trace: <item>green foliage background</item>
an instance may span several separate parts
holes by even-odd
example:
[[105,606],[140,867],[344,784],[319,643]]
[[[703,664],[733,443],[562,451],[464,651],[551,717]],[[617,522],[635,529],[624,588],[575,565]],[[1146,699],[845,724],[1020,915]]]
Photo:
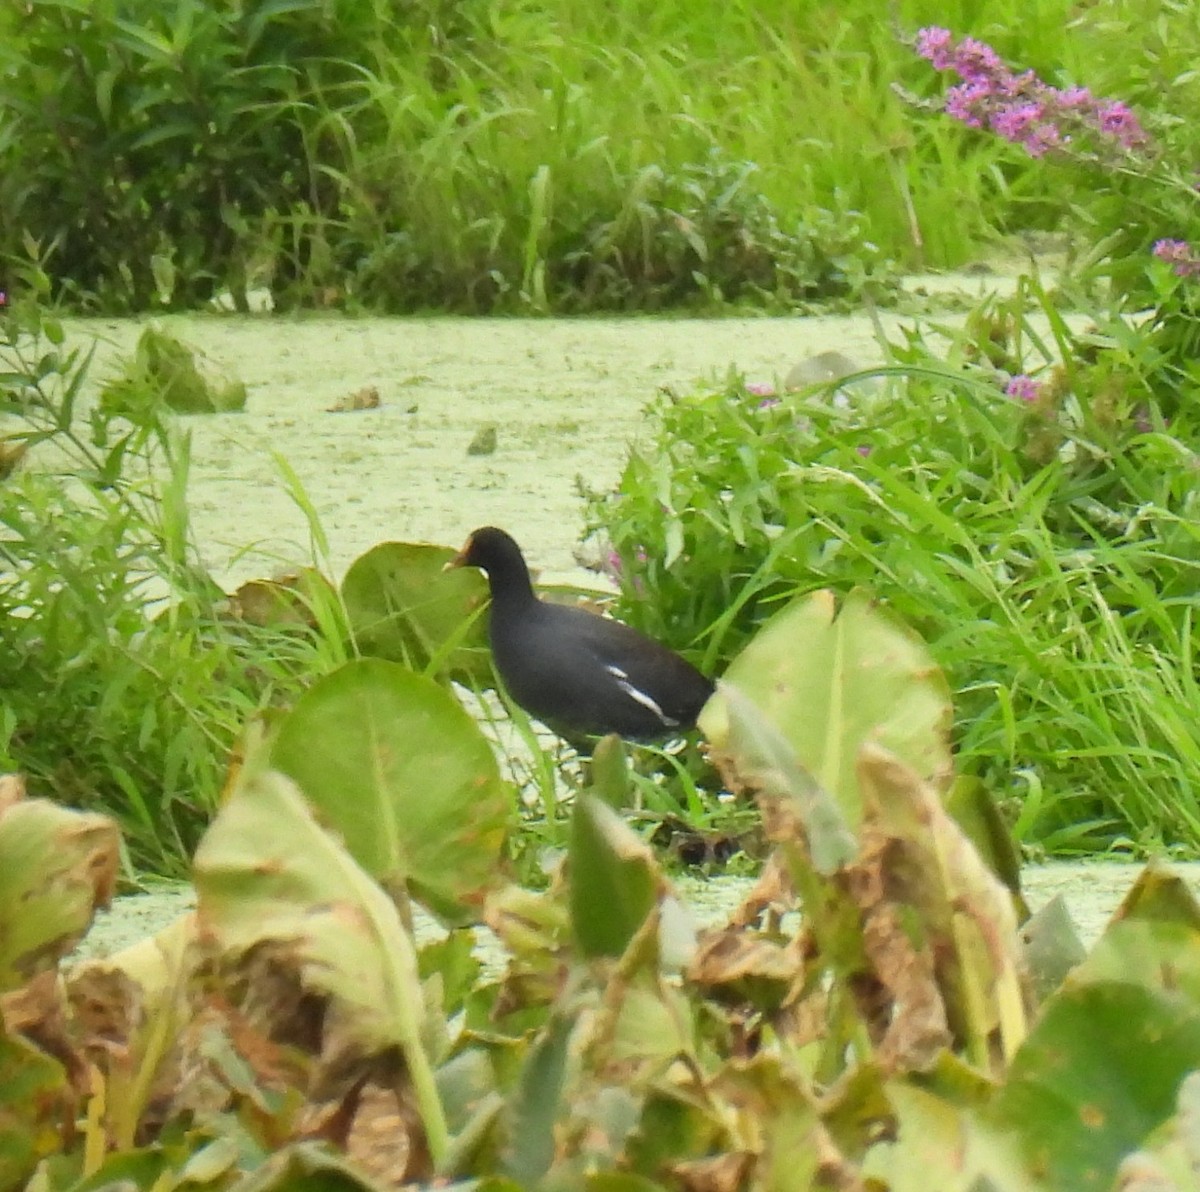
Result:
[[[956,692],[955,738],[965,771],[982,777],[997,796],[1015,795],[1017,835],[1059,852],[1183,845],[1192,852],[1200,841],[1200,732],[1190,711],[1200,694],[1193,639],[1200,589],[1200,532],[1196,411],[1190,365],[1167,348],[1195,320],[1189,292],[1165,266],[1148,270],[1160,290],[1157,320],[1136,335],[1116,316],[1084,334],[1070,330],[1047,293],[1027,283],[1008,301],[980,307],[948,346],[934,349],[915,331],[892,351],[894,363],[838,391],[829,386],[763,399],[732,375],[726,385],[658,400],[655,433],[632,449],[617,490],[590,498],[590,526],[610,544],[623,595],[617,615],[688,650],[709,672],[719,674],[781,602],[814,588],[871,589],[926,639]],[[1036,401],[1023,402],[1003,392],[1009,376],[1030,373],[1041,378]],[[1035,310],[1052,329],[1045,339],[1028,315]]]
[[[268,284],[278,305],[343,304],[382,310],[624,310],[742,300],[788,304],[849,294],[886,280],[885,263],[953,265],[973,257],[995,233],[1058,225],[1072,182],[993,139],[977,137],[946,119],[918,119],[893,85],[919,96],[939,94],[943,83],[901,41],[931,21],[990,40],[1000,52],[1058,82],[1087,82],[1095,91],[1170,110],[1181,125],[1200,110],[1194,63],[1200,37],[1187,4],[1105,1],[1080,9],[1061,0],[1014,3],[802,3],[762,0],[577,5],[571,0],[207,0],[162,5],[155,0],[32,0],[0,11],[0,260],[39,259],[62,297],[110,311],[192,306],[225,289],[242,305],[247,287]],[[1122,227],[1116,208],[1095,218]]]

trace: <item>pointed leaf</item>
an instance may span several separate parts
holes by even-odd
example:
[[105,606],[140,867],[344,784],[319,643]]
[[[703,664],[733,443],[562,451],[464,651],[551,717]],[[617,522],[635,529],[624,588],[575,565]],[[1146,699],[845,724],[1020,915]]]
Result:
[[508,1109],[508,1141],[503,1160],[505,1171],[523,1187],[534,1187],[549,1169],[555,1154],[555,1124],[560,1114],[568,1051],[572,1035],[572,1023],[556,1016],[530,1050]]
[[492,751],[475,722],[451,694],[434,681],[394,663],[365,658],[348,664],[313,684],[283,721],[271,748],[271,763],[295,780],[326,821],[338,829],[354,858],[373,876],[387,884],[408,882],[413,894],[441,916],[456,922],[469,921],[498,875],[500,856],[513,803],[511,788],[501,779]]
[[662,883],[652,852],[607,805],[592,796],[579,796],[574,807],[569,858],[571,919],[578,946],[585,956],[621,956],[656,904]]
[[1023,922],[1030,916],[1021,893],[1020,878],[1020,853],[1007,823],[990,791],[977,777],[960,775],[954,781],[945,799],[946,807],[991,869],[1008,887],[1012,893],[1019,920]]
[[1021,936],[1024,946],[1024,955],[1037,1001],[1042,1001],[1060,987],[1066,976],[1088,955],[1080,940],[1062,895],[1057,894],[1021,927]]
[[1200,908],[1183,878],[1158,863],[1146,866],[1127,894],[1097,944],[1072,973],[1072,983],[1124,981],[1183,996],[1200,1009]]
[[617,734],[608,734],[594,746],[590,763],[590,786],[593,793],[607,805],[618,811],[629,805],[631,793],[630,765],[627,750],[622,739]]
[[1178,923],[1194,930],[1200,930],[1200,906],[1185,880],[1168,867],[1152,861],[1144,869],[1126,895],[1114,916],[1114,923],[1133,919],[1165,923]]

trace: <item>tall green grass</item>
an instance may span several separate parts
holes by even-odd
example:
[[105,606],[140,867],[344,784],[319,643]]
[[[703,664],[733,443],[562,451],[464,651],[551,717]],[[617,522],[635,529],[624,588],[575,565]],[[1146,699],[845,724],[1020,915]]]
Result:
[[190,457],[187,437],[168,425],[163,407],[146,404],[130,415],[80,406],[90,355],[63,347],[62,326],[24,299],[9,306],[0,322],[0,443],[36,448],[38,464],[0,478],[0,770],[24,774],[32,793],[111,814],[121,823],[130,867],[170,875],[185,873],[189,855],[213,814],[246,722],[266,707],[294,698],[310,677],[344,658],[345,626],[334,607],[314,607],[313,626],[291,622],[259,624],[239,615],[204,569],[192,536],[186,496]]
[[[615,5],[595,14],[557,5],[510,5],[487,50],[452,53],[445,73],[432,72],[427,61],[381,55],[362,83],[366,105],[386,114],[386,135],[373,146],[359,146],[351,175],[369,178],[368,191],[390,196],[383,220],[364,241],[376,244],[408,287],[443,270],[460,286],[489,268],[471,300],[483,305],[497,297],[529,307],[585,305],[660,305],[668,281],[691,272],[721,274],[717,257],[722,222],[736,233],[748,223],[718,165],[749,166],[744,190],[768,203],[784,234],[809,245],[809,253],[869,258],[868,244],[908,264],[957,264],[973,254],[1003,226],[1011,181],[999,165],[1009,156],[1003,147],[967,137],[948,122],[920,120],[890,88],[895,80],[928,92],[934,80],[897,39],[897,28],[877,19],[856,20],[841,7],[736,2],[720,6],[660,5],[649,20],[642,5]],[[389,272],[368,254],[361,275],[371,299],[388,301]]]

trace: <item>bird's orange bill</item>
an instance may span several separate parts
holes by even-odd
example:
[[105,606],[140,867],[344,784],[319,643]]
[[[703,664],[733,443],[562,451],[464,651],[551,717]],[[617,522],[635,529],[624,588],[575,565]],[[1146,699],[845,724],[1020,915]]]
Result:
[[466,564],[466,558],[471,546],[471,539],[470,537],[457,554],[442,567],[443,572],[462,567]]

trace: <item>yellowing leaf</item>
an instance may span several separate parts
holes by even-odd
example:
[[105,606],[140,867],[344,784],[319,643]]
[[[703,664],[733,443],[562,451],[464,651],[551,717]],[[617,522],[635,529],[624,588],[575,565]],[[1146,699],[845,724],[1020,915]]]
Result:
[[105,816],[72,810],[43,799],[26,800],[21,782],[13,776],[3,776],[0,794],[0,992],[18,987],[42,970],[53,967],[84,935],[96,909],[109,905],[118,868],[119,833],[115,823]]
[[[790,744],[801,766],[836,799],[852,828],[859,822],[861,807],[855,771],[859,748],[868,741],[885,747],[939,789],[949,781],[951,764],[948,736],[952,713],[946,681],[918,637],[874,606],[865,592],[851,592],[838,611],[832,592],[822,591],[798,598],[770,620],[726,670],[723,679],[747,697]],[[729,710],[720,691],[700,715],[700,728],[715,749],[725,750],[729,734]]]
[[283,775],[249,766],[200,844],[194,862],[198,898],[197,923],[201,939],[220,952],[237,958],[260,946],[270,948],[278,963],[293,967],[305,987],[326,994],[347,1013],[337,1015],[344,1042],[368,1057],[396,1045],[404,1054],[435,1161],[445,1152],[446,1127],[421,1038],[423,1003],[413,942],[402,926],[396,906],[335,839],[319,825],[296,785]]

